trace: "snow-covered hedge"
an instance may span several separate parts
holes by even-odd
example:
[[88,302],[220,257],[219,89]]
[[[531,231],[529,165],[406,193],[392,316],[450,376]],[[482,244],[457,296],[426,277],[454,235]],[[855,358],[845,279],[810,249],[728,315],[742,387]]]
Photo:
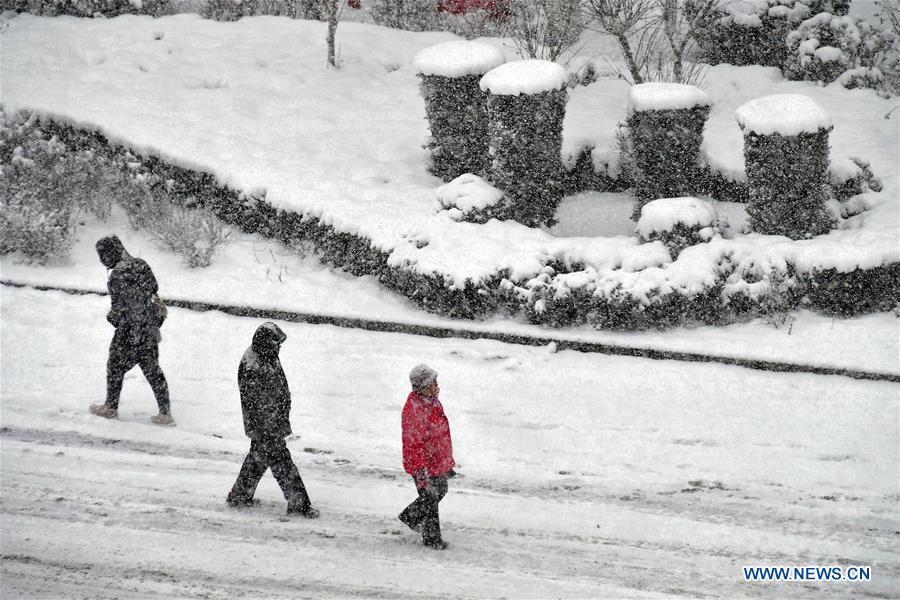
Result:
[[877,68],[889,53],[896,52],[897,39],[893,33],[881,30],[858,18],[849,16],[837,16],[827,13],[820,13],[804,21],[787,36],[787,55],[784,67],[785,74],[789,79],[819,81],[829,83],[836,80],[847,71],[855,71],[843,82],[846,87],[876,87],[883,82],[883,75]]
[[446,212],[447,216],[456,221],[464,221],[476,223],[485,223],[490,219],[502,216],[501,211],[504,195],[502,191],[492,186],[485,179],[470,173],[466,173],[437,189],[437,197],[441,212]]
[[745,0],[740,2],[724,2],[703,22],[695,29],[696,37],[701,53],[702,61],[710,64],[729,63],[737,66],[756,65],[780,67],[784,64],[787,52],[785,42],[788,34],[802,21],[821,12],[826,12],[836,15],[846,15],[849,9],[850,0]]
[[460,284],[437,272],[424,273],[410,263],[393,261],[364,236],[339,231],[315,217],[274,208],[263,195],[248,195],[217,182],[213,176],[164,162],[155,156],[133,156],[128,149],[111,145],[102,136],[57,123],[46,123],[48,131],[71,147],[117,157],[116,163],[129,172],[137,170],[165,183],[169,194],[189,206],[208,207],[225,221],[248,232],[256,232],[295,247],[314,250],[322,260],[356,275],[369,275],[429,311],[460,318],[476,318],[498,312],[523,315],[531,321],[555,326],[585,323],[600,328],[630,329],[673,326],[688,323],[723,323],[742,316],[794,309],[797,305],[844,315],[892,309],[900,296],[900,262],[874,263],[861,267],[850,259],[832,267],[798,257],[787,260],[760,254],[755,247],[716,237],[683,250],[675,261],[670,262],[665,248],[658,241],[662,262],[641,266],[618,263],[603,271],[555,254],[542,258],[544,268],[535,276],[514,276],[506,270]]
[[173,8],[170,0],[53,0],[49,1],[21,0],[7,0],[2,3],[2,10],[12,10],[16,12],[27,12],[38,15],[51,16],[69,15],[79,17],[114,17],[125,14],[149,15],[156,17],[173,13]]
[[825,206],[828,199],[829,133],[832,128],[830,117],[820,106],[808,97],[797,94],[777,94],[756,99],[738,107],[736,117],[744,135],[744,152],[747,175],[750,185],[750,201],[747,212],[752,230],[763,234],[785,235],[794,239],[801,239],[825,233],[834,226],[834,218]]
[[680,198],[665,198],[652,201],[643,206],[635,231],[643,242],[661,241],[668,249],[674,260],[685,248],[709,241],[719,233],[718,218],[715,208],[711,203],[692,197],[682,197]]
[[630,91],[627,125],[635,168],[635,192],[637,200],[633,217],[638,219],[642,205],[654,199],[680,197],[695,193],[699,176],[698,159],[703,138],[703,129],[710,110],[710,101],[703,91],[693,86],[668,83],[646,83],[633,86]]
[[504,62],[504,55],[500,50],[487,44],[469,41],[452,41],[435,45],[420,52],[413,61],[420,78],[420,90],[424,100],[431,136],[429,143],[432,159],[431,172],[448,182],[465,173],[484,175],[489,167],[488,144],[488,123],[485,93],[478,86],[483,74]]
[[563,194],[561,153],[563,123],[568,95],[565,88],[567,77],[562,67],[548,61],[526,60],[507,63],[490,71],[481,79],[480,86],[488,95],[489,152],[491,159],[489,178],[494,185],[506,192],[505,209],[508,217],[529,226],[553,225],[556,211]]

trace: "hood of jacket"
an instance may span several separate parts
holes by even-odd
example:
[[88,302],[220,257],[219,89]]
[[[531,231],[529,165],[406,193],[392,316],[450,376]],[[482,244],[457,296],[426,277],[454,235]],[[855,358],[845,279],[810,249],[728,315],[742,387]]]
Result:
[[281,344],[286,340],[286,334],[275,324],[271,322],[266,322],[258,327],[253,337],[251,348],[261,356],[268,358],[277,358]]
[[130,258],[121,241],[116,235],[104,237],[97,241],[95,246],[101,262],[106,268],[111,269],[115,267],[124,258]]

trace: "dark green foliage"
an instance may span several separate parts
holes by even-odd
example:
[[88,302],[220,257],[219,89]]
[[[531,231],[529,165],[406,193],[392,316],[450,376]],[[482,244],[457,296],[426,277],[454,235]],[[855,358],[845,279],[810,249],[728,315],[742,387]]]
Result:
[[432,156],[431,172],[445,181],[450,181],[466,172],[484,176],[489,166],[488,147],[488,123],[485,93],[479,89],[480,75],[471,75],[455,78],[432,75],[420,75],[420,90],[425,102],[425,107],[432,138],[429,143]]
[[897,307],[900,302],[900,263],[893,263],[869,269],[857,269],[847,272],[840,272],[835,269],[816,270],[808,277],[805,289],[807,297],[812,307],[827,314],[847,317],[866,313],[891,310]]
[[534,227],[554,224],[556,211],[563,194],[561,175],[563,171],[560,156],[562,144],[562,128],[568,94],[565,89],[532,95],[489,95],[487,103],[489,126],[489,150],[491,158],[490,179],[492,184],[506,193],[505,207],[508,217],[526,225]]
[[[821,13],[801,23],[786,39],[787,55],[783,70],[788,79],[818,81],[828,84],[837,79],[846,71],[863,67],[869,70],[887,65],[891,56],[897,56],[897,38],[895,34],[872,25],[861,19],[850,17],[837,18],[830,13]],[[849,77],[845,83],[845,87],[881,87],[883,79],[871,73],[865,77],[861,74]],[[816,43],[816,48],[831,47],[841,51],[837,59],[822,60],[805,46],[812,42]]]
[[[755,26],[735,23],[726,8],[727,4],[723,3],[721,9],[712,13],[694,28],[694,37],[699,46],[701,62],[712,64],[728,63],[736,66],[761,65],[781,68],[787,57],[786,39],[789,33],[802,21],[821,12],[828,12],[837,16],[846,15],[849,10],[850,0],[769,0],[768,5],[757,5],[754,12],[762,24]],[[770,8],[781,7],[792,9],[802,4],[808,8],[796,11],[794,15],[773,16],[768,13]]]
[[640,216],[640,209],[646,202],[661,198],[672,198],[692,195],[698,186],[699,174],[698,160],[703,137],[703,128],[710,110],[709,106],[697,106],[690,109],[634,112],[627,119],[635,168],[635,193],[637,197],[633,218],[637,220]]
[[0,9],[18,12],[27,12],[38,15],[51,16],[67,15],[81,17],[93,17],[97,16],[114,17],[124,14],[150,15],[156,17],[171,14],[173,10],[170,0],[144,0],[139,8],[126,0],[0,0]]
[[646,242],[658,241],[662,242],[669,251],[671,257],[674,261],[684,249],[692,246],[710,241],[713,235],[719,231],[715,224],[711,225],[687,225],[683,223],[675,223],[671,230],[654,232],[650,233],[648,237],[642,240]]
[[829,154],[828,130],[821,130],[816,133],[804,133],[794,136],[744,134],[744,154],[750,190],[750,200],[747,210],[751,231],[773,235],[785,235],[794,239],[802,239],[825,233],[833,227],[834,222],[825,205],[830,189],[827,185],[827,178]]
[[702,62],[714,65],[724,63],[740,66],[756,65],[780,67],[784,64],[787,54],[785,40],[793,25],[788,19],[781,17],[769,17],[766,12],[759,16],[763,25],[757,26],[737,24],[729,20],[722,22],[715,19],[699,31],[696,39],[700,49]]

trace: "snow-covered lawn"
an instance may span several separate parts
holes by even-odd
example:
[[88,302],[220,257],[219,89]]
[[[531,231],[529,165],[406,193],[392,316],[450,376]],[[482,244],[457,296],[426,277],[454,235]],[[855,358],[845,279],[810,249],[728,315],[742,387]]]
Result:
[[[2,592],[4,597],[193,595],[278,597],[302,595],[567,597],[813,595],[894,597],[898,592],[898,413],[896,384],[854,381],[847,378],[763,373],[738,368],[598,356],[500,344],[362,332],[326,326],[282,324],[288,336],[282,357],[295,398],[291,447],[322,518],[315,522],[280,520],[284,505],[273,479],[265,479],[258,493],[264,504],[249,512],[231,512],[223,502],[246,447],[235,383],[236,365],[258,321],[172,309],[164,327],[161,360],[170,382],[178,427],[163,430],[147,423],[156,405],[137,370],[126,380],[119,422],[89,416],[86,405],[102,398],[106,347],[111,331],[103,325],[108,299],[4,288],[0,289],[2,370]],[[400,465],[399,412],[406,393],[408,368],[423,360],[438,369],[461,474],[442,506],[445,536],[453,544],[447,553],[425,553],[394,518],[413,491]],[[756,584],[742,582],[741,565],[871,564],[874,578],[870,583]]]

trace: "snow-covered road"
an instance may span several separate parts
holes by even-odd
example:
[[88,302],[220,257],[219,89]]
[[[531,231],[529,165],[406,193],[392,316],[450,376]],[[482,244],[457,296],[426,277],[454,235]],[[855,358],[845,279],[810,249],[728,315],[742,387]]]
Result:
[[[283,323],[288,338],[282,356],[294,397],[292,451],[322,517],[315,521],[284,518],[284,502],[270,475],[258,489],[262,504],[245,512],[226,509],[223,501],[248,444],[242,432],[235,380],[237,363],[258,321],[172,309],[164,330],[161,359],[172,389],[177,428],[161,429],[146,422],[155,407],[148,387],[136,370],[127,378],[118,422],[88,416],[86,406],[102,398],[106,346],[111,332],[103,320],[108,299],[1,288],[0,434],[2,597],[184,597],[459,596],[483,597],[814,596],[895,597],[900,594],[898,385],[819,376],[763,373],[732,367],[588,355],[482,341],[444,340]],[[394,517],[414,493],[400,466],[399,416],[410,366],[424,360],[438,370],[461,473],[441,507],[448,552],[427,552]],[[742,565],[872,565],[872,582],[744,583]]]

